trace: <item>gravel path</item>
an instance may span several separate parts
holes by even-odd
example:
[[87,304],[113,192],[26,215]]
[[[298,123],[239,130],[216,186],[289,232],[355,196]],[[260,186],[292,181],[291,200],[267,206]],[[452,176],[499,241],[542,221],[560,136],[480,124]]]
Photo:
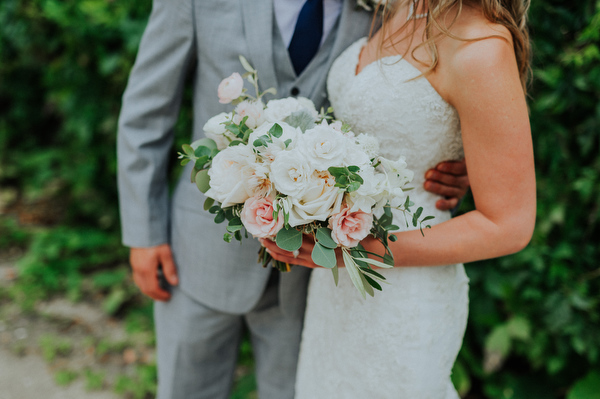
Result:
[[0,347],[0,399],[117,399],[121,397],[109,391],[98,391],[90,392],[85,389],[84,381],[77,380],[65,387],[61,387],[56,384],[52,373],[45,361],[39,356],[34,354],[23,356],[16,356],[8,350]]

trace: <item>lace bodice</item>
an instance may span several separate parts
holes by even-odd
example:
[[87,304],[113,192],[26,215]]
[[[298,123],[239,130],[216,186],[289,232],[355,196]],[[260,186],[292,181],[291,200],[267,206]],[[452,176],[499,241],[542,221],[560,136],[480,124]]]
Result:
[[[334,285],[330,270],[316,268],[311,275],[296,386],[296,399],[351,399],[358,398],[391,399],[459,399],[449,377],[464,334],[468,309],[468,280],[461,264],[435,267],[408,267],[380,270],[390,284],[383,284],[383,292],[376,292],[375,297],[364,300],[353,286],[345,270],[339,270],[339,287]],[[334,63],[328,77],[329,97],[337,117],[350,124],[355,133],[369,133],[379,138],[381,155],[391,159],[405,156],[408,166],[416,173],[409,194],[414,203],[424,207],[424,215],[433,215],[432,225],[450,219],[449,212],[438,211],[434,206],[438,197],[425,191],[423,185],[425,172],[441,161],[459,159],[463,156],[458,115],[455,109],[446,103],[416,68],[399,56],[388,57],[367,66],[356,76],[355,71],[360,52],[366,41],[362,39],[349,47]]]
[[440,96],[418,69],[398,55],[386,57],[368,65],[356,76],[355,72],[361,50],[366,43],[366,37],[352,44],[334,63],[328,77],[328,92],[336,117],[351,125],[355,134],[368,133],[377,137],[380,143],[380,151],[383,156],[392,159],[405,156],[409,168],[416,172],[411,186],[416,188],[409,193],[414,202],[424,207],[440,221],[444,220],[448,217],[435,210],[434,205],[437,197],[422,190],[425,172],[443,160],[457,160],[464,157],[463,153],[458,112]]

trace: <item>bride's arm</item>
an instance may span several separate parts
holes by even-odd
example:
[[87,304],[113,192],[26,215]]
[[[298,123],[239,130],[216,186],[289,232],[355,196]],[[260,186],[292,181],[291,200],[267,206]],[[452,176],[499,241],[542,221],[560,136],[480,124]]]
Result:
[[[397,233],[398,240],[390,244],[397,266],[427,266],[476,261],[505,255],[519,251],[528,244],[534,228],[536,207],[535,178],[532,143],[526,101],[522,90],[512,45],[505,40],[494,38],[462,44],[456,51],[450,62],[443,66],[447,84],[445,90],[448,99],[459,112],[465,156],[476,209],[426,230],[424,238],[419,231]],[[374,240],[367,239],[363,243],[369,251],[382,252],[380,244]]]

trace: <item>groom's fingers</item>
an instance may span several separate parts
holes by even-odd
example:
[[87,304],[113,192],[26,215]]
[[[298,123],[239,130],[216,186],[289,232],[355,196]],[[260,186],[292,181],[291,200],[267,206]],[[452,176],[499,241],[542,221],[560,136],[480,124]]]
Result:
[[458,161],[447,161],[441,162],[436,165],[435,170],[437,170],[444,173],[456,175],[458,176],[467,175],[467,171],[465,159]]
[[466,189],[447,185],[434,181],[428,180],[424,184],[425,190],[443,197],[454,198],[459,199],[463,197],[466,193]]
[[178,277],[176,267],[173,258],[170,246],[167,245],[159,250],[160,263],[161,263],[164,275],[167,281],[171,285],[178,285]]
[[458,205],[459,199],[454,197],[455,198],[443,199],[439,199],[436,203],[436,208],[443,211],[446,211],[454,209]]
[[158,267],[161,259],[159,255],[161,246],[156,247],[142,248],[131,248],[130,253],[130,261],[133,273],[133,278],[135,283],[141,291],[144,294],[155,300],[166,301],[170,299],[170,293],[164,290],[160,286],[158,276]]

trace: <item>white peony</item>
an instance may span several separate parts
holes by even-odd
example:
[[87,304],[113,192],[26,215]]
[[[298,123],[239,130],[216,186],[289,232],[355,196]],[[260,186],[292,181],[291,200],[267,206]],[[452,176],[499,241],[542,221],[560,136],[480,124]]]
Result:
[[270,100],[267,104],[265,111],[266,120],[270,122],[277,122],[284,121],[289,116],[295,112],[304,111],[308,112],[315,120],[318,118],[318,114],[312,101],[306,98],[300,97],[296,98],[292,97]]
[[325,221],[333,214],[340,212],[342,201],[344,197],[344,192],[335,186],[335,180],[329,172],[324,171],[315,171],[309,178],[306,190],[299,196],[288,197],[289,207],[289,223],[292,227],[309,223],[316,220],[321,221]]
[[232,113],[225,113],[223,112],[215,116],[214,116],[207,121],[203,127],[204,132],[207,138],[209,138],[215,141],[219,150],[224,150],[235,137],[232,133],[226,130],[224,123],[230,121],[232,117]]
[[264,123],[265,118],[264,115],[264,105],[261,100],[255,101],[246,100],[241,102],[236,106],[234,115],[233,120],[236,124],[239,124],[243,118],[247,116],[246,124],[249,128],[254,129]]
[[208,174],[210,178],[210,188],[205,195],[221,203],[223,208],[242,203],[252,195],[248,188],[245,173],[245,169],[254,164],[256,157],[250,146],[239,145],[238,146],[228,147],[217,154],[212,161],[212,166],[209,170]]
[[346,157],[347,147],[349,140],[345,138],[343,134],[329,126],[321,124],[305,132],[301,142],[298,146],[301,146],[308,158],[313,168],[320,171],[325,171],[332,166],[342,166],[344,158]]
[[271,172],[270,176],[276,190],[283,194],[295,197],[300,197],[310,187],[313,170],[310,166],[308,161],[301,151],[297,149],[278,153],[271,165]]

